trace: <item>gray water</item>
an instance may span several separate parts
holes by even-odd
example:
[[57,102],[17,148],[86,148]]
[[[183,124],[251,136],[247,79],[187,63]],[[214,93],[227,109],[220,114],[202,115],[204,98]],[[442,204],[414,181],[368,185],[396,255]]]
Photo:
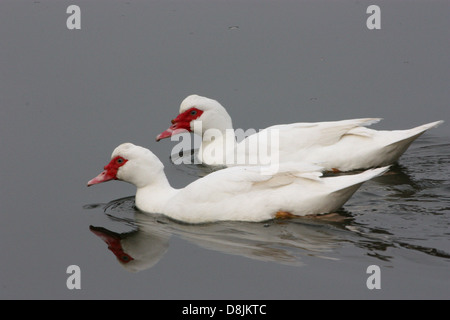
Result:
[[[376,1],[381,9],[381,30],[367,30],[367,1],[173,1],[0,1],[0,88],[1,184],[0,299],[291,299],[342,298],[347,299],[450,298],[450,140],[449,118],[450,84],[450,6],[448,1]],[[219,100],[231,113],[235,128],[263,128],[273,124],[369,117],[384,117],[375,129],[403,129],[441,119],[447,122],[417,139],[387,175],[366,183],[339,212],[341,221],[329,222],[306,220],[270,221],[263,223],[226,222],[194,226],[177,223],[158,215],[145,215],[134,209],[134,187],[118,181],[87,188],[85,183],[100,172],[116,146],[127,141],[150,148],[164,162],[171,185],[181,188],[198,177],[197,168],[174,166],[168,158],[174,143],[168,140],[155,143],[155,136],[169,126],[183,98],[193,92]],[[120,238],[135,260],[123,265],[99,236],[100,232]],[[68,30],[66,8],[72,3],[81,7],[81,30]],[[78,265],[81,271],[81,289],[67,289],[67,266]],[[380,267],[381,289],[369,290],[366,284],[370,264]]]

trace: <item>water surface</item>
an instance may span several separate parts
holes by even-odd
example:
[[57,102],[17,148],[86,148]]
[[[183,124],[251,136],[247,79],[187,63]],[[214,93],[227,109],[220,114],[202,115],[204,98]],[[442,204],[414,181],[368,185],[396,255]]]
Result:
[[[1,1],[0,6],[0,127],[2,164],[1,183],[0,299],[23,299],[181,299],[430,298],[449,299],[450,130],[449,126],[450,76],[450,24],[447,1],[379,2],[382,12],[382,30],[366,29],[366,8],[372,3],[364,1],[285,1],[281,4],[267,1],[76,1],[82,10],[81,30],[66,29],[67,9],[72,1]],[[164,162],[167,176],[174,187],[181,187],[198,178],[197,168],[173,166],[169,157],[174,142],[154,140],[156,135],[167,128],[185,96],[196,93],[220,100],[231,114],[235,128],[263,128],[273,124],[369,117],[383,117],[375,129],[403,129],[441,119],[447,122],[419,138],[387,175],[366,183],[339,212],[343,220],[331,222],[299,220],[252,223],[227,222],[194,226],[177,223],[159,215],[143,215],[134,208],[134,187],[118,181],[87,188],[86,182],[101,171],[116,146],[127,141],[150,148]],[[81,268],[81,290],[68,290],[66,267],[75,264]],[[369,290],[366,285],[369,265],[381,267],[381,290]],[[124,252],[135,260],[125,265],[116,258],[127,259]]]

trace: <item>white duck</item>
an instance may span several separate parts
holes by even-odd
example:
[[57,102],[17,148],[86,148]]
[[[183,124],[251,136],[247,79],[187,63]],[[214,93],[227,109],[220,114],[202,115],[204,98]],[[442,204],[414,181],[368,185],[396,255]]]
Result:
[[127,142],[117,147],[112,154],[110,163],[104,167],[104,171],[88,182],[88,186],[115,179],[131,183],[137,187],[135,202],[138,209],[145,212],[163,214],[173,219],[189,223],[202,223],[225,220],[246,221],[262,221],[280,217],[289,217],[329,213],[339,209],[364,182],[387,171],[387,167],[369,170],[358,174],[332,177],[321,177],[321,172],[311,171],[311,165],[306,169],[299,164],[286,164],[275,174],[262,174],[258,166],[238,166],[217,171],[195,181],[180,190],[171,187],[165,175],[163,163],[149,150]]
[[[407,130],[379,131],[363,127],[378,122],[380,118],[355,119],[329,122],[305,123],[297,123],[272,126],[251,135],[237,143],[234,134],[226,134],[233,131],[232,120],[223,106],[215,100],[196,95],[189,95],[181,104],[179,114],[172,122],[172,126],[157,136],[157,141],[179,133],[188,131],[202,136],[202,144],[198,153],[199,162],[209,165],[222,165],[231,166],[237,164],[264,164],[279,162],[298,161],[316,164],[328,171],[348,171],[389,165],[395,162],[406,150],[412,142],[428,129],[435,127],[444,121],[438,121],[423,125]],[[248,147],[257,145],[261,147],[269,146],[260,153],[260,149]],[[269,154],[270,158],[261,159],[260,154]],[[237,159],[246,159],[238,163]],[[266,151],[272,149],[272,154]],[[257,159],[253,163],[251,159]]]

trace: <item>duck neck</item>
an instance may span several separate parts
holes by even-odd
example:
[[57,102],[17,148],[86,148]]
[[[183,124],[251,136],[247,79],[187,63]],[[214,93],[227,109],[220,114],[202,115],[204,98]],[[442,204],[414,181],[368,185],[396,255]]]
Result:
[[220,129],[209,129],[203,134],[202,141],[198,156],[201,162],[210,165],[223,165],[228,163],[229,161],[228,157],[230,154],[234,154],[234,150],[236,146],[236,139],[233,128],[218,130]]
[[165,206],[175,194],[178,190],[172,187],[168,181],[163,171],[162,170],[161,174],[152,177],[149,183],[138,187],[137,188],[135,199],[136,205],[139,209],[146,212],[159,213],[163,214]]

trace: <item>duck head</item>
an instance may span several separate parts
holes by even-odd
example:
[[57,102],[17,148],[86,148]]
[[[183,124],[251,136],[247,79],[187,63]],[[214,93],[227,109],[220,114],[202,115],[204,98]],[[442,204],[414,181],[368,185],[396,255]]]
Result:
[[151,182],[153,178],[159,176],[163,171],[164,167],[160,160],[148,149],[129,143],[124,143],[117,147],[113,152],[111,156],[111,161],[105,166],[103,171],[97,176],[89,181],[86,186],[90,186],[112,180],[121,180],[132,184],[139,188],[145,186]]
[[199,135],[203,135],[204,132],[209,129],[217,129],[223,131],[227,129],[232,129],[232,121],[229,115],[223,106],[215,100],[197,95],[190,95],[183,100],[180,106],[180,110],[178,115],[175,119],[171,120],[172,124],[168,129],[159,134],[156,138],[157,141],[184,132],[192,132]]

